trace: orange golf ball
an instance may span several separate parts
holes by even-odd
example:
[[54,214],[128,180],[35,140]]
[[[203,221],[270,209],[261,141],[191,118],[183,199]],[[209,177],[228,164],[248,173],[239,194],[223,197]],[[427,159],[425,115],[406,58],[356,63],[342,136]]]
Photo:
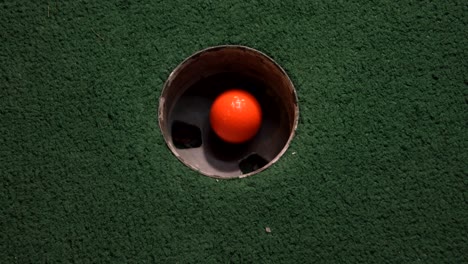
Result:
[[260,105],[254,96],[243,90],[237,89],[233,89],[225,92],[216,98],[211,108],[210,115],[210,122],[213,129],[218,136],[225,141],[231,143],[241,143],[253,138],[260,128],[262,120],[262,113]]

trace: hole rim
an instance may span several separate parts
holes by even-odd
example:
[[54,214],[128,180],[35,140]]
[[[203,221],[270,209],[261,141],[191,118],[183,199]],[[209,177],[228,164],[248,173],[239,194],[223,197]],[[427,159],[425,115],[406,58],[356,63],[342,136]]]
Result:
[[[165,143],[175,157],[183,164],[193,170],[205,176],[217,179],[242,179],[262,172],[269,168],[279,160],[285,153],[288,149],[293,138],[295,137],[299,121],[299,111],[297,91],[291,79],[285,70],[272,58],[265,53],[256,49],[242,45],[216,45],[200,50],[187,57],[172,70],[165,82],[159,99],[158,110],[158,124]],[[279,153],[264,166],[254,171],[244,174],[244,173],[234,176],[221,176],[216,174],[203,171],[192,164],[184,160],[179,154],[170,137],[170,133],[166,133],[168,129],[165,118],[167,116],[165,110],[166,98],[170,85],[178,74],[180,72],[195,59],[205,52],[210,52],[226,48],[229,49],[236,49],[245,50],[256,54],[272,63],[272,64],[287,81],[289,92],[292,93],[294,118],[289,136],[284,146]]]

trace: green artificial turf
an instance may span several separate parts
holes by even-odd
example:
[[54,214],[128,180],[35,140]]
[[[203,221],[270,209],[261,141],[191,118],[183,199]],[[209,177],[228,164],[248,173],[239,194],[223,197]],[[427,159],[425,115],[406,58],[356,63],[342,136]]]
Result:
[[[4,0],[0,4],[0,263],[331,263],[335,262],[376,263],[468,263],[468,128],[468,5],[466,1],[254,1],[125,1],[24,1]],[[297,134],[285,156],[265,172],[240,180],[219,181],[200,175],[181,164],[166,147],[157,124],[158,99],[164,82],[172,70],[186,57],[203,48],[222,44],[241,44],[264,51],[283,66],[295,84],[299,97],[300,119]]]

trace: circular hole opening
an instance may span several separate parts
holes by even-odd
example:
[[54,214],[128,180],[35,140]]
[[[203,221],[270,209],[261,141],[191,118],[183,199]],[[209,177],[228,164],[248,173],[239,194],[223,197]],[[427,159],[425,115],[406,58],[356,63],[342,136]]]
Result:
[[[227,45],[209,48],[196,53],[185,60],[171,73],[164,86],[159,104],[159,124],[165,140],[169,148],[180,161],[189,167],[205,175],[218,178],[233,178],[250,176],[267,168],[277,161],[286,150],[289,145],[297,126],[298,116],[297,96],[293,84],[283,69],[268,56],[254,49],[242,46]],[[254,138],[242,144],[233,144],[227,143],[218,138],[210,127],[209,114],[211,106],[216,97],[225,91],[233,88],[246,90],[256,97],[261,106],[263,114],[261,128]]]

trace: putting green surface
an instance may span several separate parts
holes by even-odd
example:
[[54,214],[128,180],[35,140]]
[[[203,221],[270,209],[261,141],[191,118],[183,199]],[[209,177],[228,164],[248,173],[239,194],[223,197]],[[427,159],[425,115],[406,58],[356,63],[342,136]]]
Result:
[[[249,1],[32,1],[26,2],[8,0],[0,2],[0,263],[330,263],[334,262],[409,263],[468,263],[468,128],[468,6],[465,1]],[[300,111],[298,131],[288,151],[276,164],[264,172],[242,180],[219,181],[200,175],[181,164],[166,147],[157,124],[158,97],[171,70],[186,57],[203,48],[221,44],[241,44],[263,51],[284,67],[297,87]]]

